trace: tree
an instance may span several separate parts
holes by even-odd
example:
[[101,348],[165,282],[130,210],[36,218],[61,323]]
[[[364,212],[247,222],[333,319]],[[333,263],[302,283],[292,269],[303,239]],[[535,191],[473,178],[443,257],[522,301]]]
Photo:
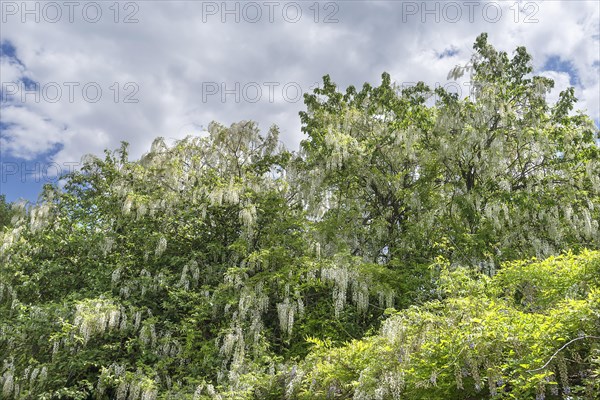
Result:
[[[101,159],[89,157],[81,171],[68,175],[63,189],[47,186],[38,203],[26,211],[4,237],[1,258],[0,350],[7,362],[1,373],[6,397],[65,398],[155,398],[160,390],[182,398],[193,393],[203,381],[239,392],[253,390],[248,375],[276,380],[279,360],[304,355],[310,346],[302,339],[310,332],[338,339],[361,336],[380,314],[367,314],[369,294],[381,293],[385,302],[391,289],[384,282],[365,286],[369,277],[379,271],[373,267],[360,279],[352,258],[322,259],[311,238],[311,228],[284,172],[291,154],[279,146],[275,126],[263,138],[253,122],[242,122],[227,128],[213,122],[206,137],[190,137],[168,148],[160,138],[154,141],[151,151],[138,161],[128,161],[127,144]],[[334,314],[337,321],[334,326],[324,321]],[[347,301],[346,291],[355,292]]]
[[[469,66],[455,68],[450,75],[456,77],[469,70],[473,94],[462,99],[440,87],[433,92],[423,83],[401,90],[392,84],[389,75],[383,73],[381,86],[373,88],[366,83],[359,93],[351,85],[343,95],[326,75],[322,87],[305,96],[307,111],[300,113],[307,139],[302,142],[302,166],[310,177],[307,203],[320,223],[331,252],[346,249],[367,259],[402,268],[412,264],[428,263],[442,247],[451,260],[470,264],[497,265],[502,261],[524,256],[547,256],[567,247],[598,246],[598,204],[600,170],[597,126],[584,114],[569,115],[576,101],[572,87],[562,93],[554,107],[548,104],[544,95],[554,86],[550,79],[531,75],[530,56],[523,47],[518,47],[512,59],[487,43],[487,34],[478,37],[474,46],[475,53]],[[426,100],[434,94],[437,99],[435,107],[426,107]],[[338,226],[348,226],[342,235],[338,231]]]
[[[590,118],[582,114],[568,115],[576,101],[572,87],[561,93],[555,106],[548,105],[544,95],[555,85],[550,79],[531,75],[530,56],[523,47],[517,48],[511,60],[505,52],[499,52],[487,43],[487,35],[481,34],[474,45],[475,53],[470,67],[473,95],[462,100],[440,89],[436,91],[440,98],[432,150],[435,154],[433,161],[440,174],[443,201],[439,203],[439,226],[444,228],[439,234],[452,242],[454,257],[473,264],[485,261],[493,263],[525,256],[545,257],[566,248],[598,247],[598,212],[600,164],[598,147],[595,141],[599,133]],[[461,73],[460,66],[452,74]]]
[[6,202],[6,197],[2,194],[0,197],[0,231],[5,227],[10,225],[14,213],[11,207],[11,204]]

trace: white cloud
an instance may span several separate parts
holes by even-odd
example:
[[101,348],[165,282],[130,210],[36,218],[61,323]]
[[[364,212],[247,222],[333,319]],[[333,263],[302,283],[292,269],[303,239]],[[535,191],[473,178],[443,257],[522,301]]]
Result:
[[3,151],[10,153],[17,157],[28,159],[33,159],[49,151],[60,143],[63,136],[63,129],[50,119],[42,116],[25,107],[8,106],[3,108],[2,113],[2,123],[8,125],[3,134],[1,141]]
[[[22,78],[24,69],[23,66],[13,61],[7,57],[0,57],[0,68],[1,74],[2,84],[6,85],[10,83],[16,83]],[[3,86],[3,89],[7,86]]]
[[546,98],[550,104],[554,104],[558,99],[560,93],[570,87],[570,80],[571,78],[569,74],[565,72],[545,71],[539,74],[540,75],[552,79],[554,82],[554,87],[548,94]]
[[[521,10],[516,21],[514,2],[502,2],[502,18],[494,24],[482,17],[481,11],[475,12],[473,22],[469,22],[466,8],[458,23],[435,22],[433,16],[406,15],[407,2],[336,2],[339,8],[333,16],[339,23],[315,23],[312,3],[302,3],[303,16],[298,23],[286,22],[276,9],[274,24],[266,22],[268,10],[263,6],[262,23],[234,22],[220,23],[220,15],[202,17],[203,2],[137,2],[139,24],[114,23],[110,3],[102,3],[103,19],[95,24],[86,22],[76,10],[74,24],[64,19],[56,23],[21,22],[20,15],[6,17],[2,38],[13,43],[24,66],[1,60],[2,83],[26,76],[41,83],[79,82],[74,101],[70,103],[65,91],[60,101],[53,103],[47,101],[3,104],[2,122],[15,124],[3,133],[2,152],[25,158],[34,158],[61,145],[55,160],[78,161],[83,153],[100,154],[104,148],[117,148],[121,140],[130,141],[133,158],[142,155],[156,136],[177,139],[198,131],[214,119],[227,124],[243,119],[257,119],[263,130],[273,123],[280,125],[283,139],[290,149],[296,149],[301,138],[298,114],[304,107],[302,100],[292,103],[282,98],[281,87],[287,83],[298,83],[305,92],[326,73],[343,88],[352,83],[359,88],[366,81],[377,84],[383,71],[389,71],[396,82],[444,83],[448,72],[455,64],[469,61],[474,40],[479,33],[487,31],[494,46],[510,53],[523,44],[534,57],[534,64],[539,70],[550,56],[557,56],[572,63],[582,81],[575,94],[594,119],[599,117],[598,70],[591,67],[598,59],[599,4],[595,2],[520,2]],[[208,82],[225,83],[228,88],[255,82],[264,90],[260,102],[235,101],[231,94],[221,103],[220,94],[203,97],[202,86]],[[79,89],[87,83],[95,83],[102,88],[102,99],[96,103],[86,102]],[[551,73],[559,87],[569,82],[565,73]],[[278,82],[273,101],[268,98],[267,82]],[[124,97],[136,87],[140,89],[133,97],[139,103],[123,103]],[[335,10],[320,3],[319,21]],[[449,47],[458,52],[453,56],[438,58]],[[123,19],[132,9],[121,9],[119,19]],[[540,22],[523,23],[527,14]],[[119,101],[114,101],[115,82],[119,89]],[[126,90],[128,81],[137,85]]]

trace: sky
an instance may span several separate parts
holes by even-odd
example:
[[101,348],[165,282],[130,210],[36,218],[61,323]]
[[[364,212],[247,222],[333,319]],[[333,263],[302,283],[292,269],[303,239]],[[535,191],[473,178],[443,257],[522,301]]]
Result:
[[[298,112],[305,109],[301,96],[320,84],[327,73],[342,88],[365,83],[379,84],[385,70],[399,86],[423,81],[432,87],[438,85],[458,88],[446,79],[451,68],[469,61],[476,36],[485,31],[492,46],[512,54],[516,47],[524,45],[533,57],[534,72],[555,79],[555,88],[548,98],[553,103],[561,90],[574,85],[579,108],[600,124],[600,1],[391,1],[387,0],[325,1],[53,1],[28,2],[0,0],[0,191],[10,202],[21,198],[35,202],[43,183],[55,183],[58,175],[77,169],[85,153],[102,156],[104,149],[118,149],[122,140],[130,143],[130,159],[136,159],[149,150],[154,137],[163,136],[169,144],[188,135],[201,134],[212,120],[228,125],[241,120],[255,120],[265,132],[274,123],[281,129],[281,140],[289,150],[296,150],[303,138]],[[461,87],[461,94],[468,95],[468,87]]]

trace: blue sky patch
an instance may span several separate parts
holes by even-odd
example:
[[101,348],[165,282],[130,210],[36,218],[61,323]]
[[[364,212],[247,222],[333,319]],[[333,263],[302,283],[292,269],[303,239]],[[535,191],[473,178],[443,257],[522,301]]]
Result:
[[574,86],[576,85],[580,85],[580,81],[579,76],[573,64],[570,60],[563,60],[560,56],[554,55],[547,58],[546,62],[542,68],[542,70],[546,71],[550,71],[561,72],[569,74],[570,80],[570,85]]
[[24,65],[21,61],[17,56],[17,53],[16,48],[11,42],[7,40],[3,40],[0,44],[0,58],[4,57],[9,58],[11,62],[15,62],[19,64],[20,65]]
[[441,53],[438,53],[436,54],[439,60],[440,59],[456,56],[459,52],[459,51],[456,47],[452,47],[444,49],[445,50]]
[[[5,194],[7,201],[11,202],[23,199],[30,201],[35,201],[40,193],[45,184],[54,184],[58,183],[58,176],[73,170],[74,165],[61,165],[52,161],[50,157],[64,147],[60,144],[53,146],[52,150],[32,160],[28,160],[3,153],[0,162],[0,194]],[[0,130],[0,137],[2,133],[6,126],[5,124]]]

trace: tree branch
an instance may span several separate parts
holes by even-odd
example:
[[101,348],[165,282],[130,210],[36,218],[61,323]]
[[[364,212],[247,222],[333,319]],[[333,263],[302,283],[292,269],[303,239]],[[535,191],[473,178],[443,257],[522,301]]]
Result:
[[536,369],[530,370],[525,371],[530,373],[541,370],[548,366],[551,361],[557,356],[559,352],[566,348],[569,345],[574,342],[578,340],[589,338],[594,339],[600,339],[600,337],[588,335],[584,335],[573,339],[566,343],[553,354],[550,358],[542,367]]

